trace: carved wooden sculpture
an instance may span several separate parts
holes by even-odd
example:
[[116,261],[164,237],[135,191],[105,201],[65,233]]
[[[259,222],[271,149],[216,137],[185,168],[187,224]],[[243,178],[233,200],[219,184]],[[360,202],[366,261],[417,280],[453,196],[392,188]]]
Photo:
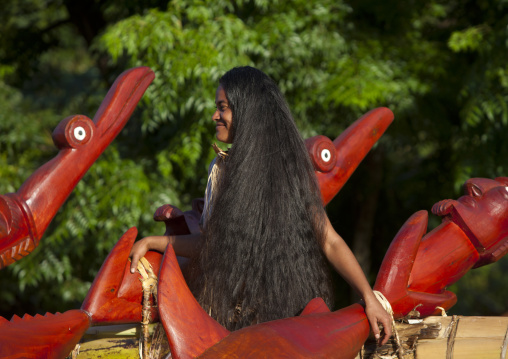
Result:
[[449,309],[456,303],[456,296],[452,292],[446,291],[446,287],[454,283],[472,268],[477,267],[497,261],[508,252],[508,177],[502,177],[495,180],[479,178],[474,178],[467,181],[464,186],[466,194],[457,200],[443,200],[434,205],[431,212],[444,218],[442,224],[425,235],[427,224],[427,211],[420,211],[413,215],[403,226],[392,243],[383,261],[374,289],[390,287],[390,295],[386,297],[391,303],[397,317],[403,317],[418,304],[423,304],[418,309],[422,316],[426,316],[438,313],[437,306]]
[[11,193],[0,197],[0,269],[29,254],[38,244],[49,224],[81,178],[104,150],[110,144],[127,122],[146,89],[155,77],[153,71],[146,67],[139,67],[127,71],[120,75],[111,88],[92,121],[88,117],[81,115],[71,116],[61,121],[54,131],[52,137],[59,150],[57,156],[42,166],[30,176],[16,193]]
[[[392,243],[384,260],[375,285],[391,302],[396,318],[405,315],[417,305],[423,316],[433,313],[438,305],[448,309],[456,302],[455,295],[445,289],[473,267],[496,261],[508,251],[507,237],[508,229],[508,178],[499,178],[495,180],[473,179],[466,183],[466,195],[456,201],[446,200],[434,205],[433,212],[444,217],[441,225],[426,235],[427,211],[417,212],[404,224]],[[312,357],[329,357],[354,358],[369,334],[369,325],[362,307],[357,304],[331,313],[320,299],[312,300],[300,316],[255,325],[230,333],[207,315],[197,303],[187,287],[172,248],[168,247],[164,256],[150,252],[146,256],[155,270],[159,272],[158,311],[151,314],[156,320],[158,315],[166,330],[174,358],[267,357],[307,358]],[[130,274],[128,256],[138,231],[132,227],[117,243],[102,266],[80,310],[65,313],[65,322],[37,317],[0,322],[0,356],[15,358],[20,353],[29,353],[28,357],[62,358],[78,340],[89,325],[137,322],[141,320],[141,286],[137,275]],[[366,154],[392,121],[394,115],[387,109],[377,109],[366,114],[334,141],[318,136],[305,141],[313,160],[325,205],[334,197]],[[182,212],[169,204],[158,209],[154,218],[166,222],[166,234],[185,234],[197,231],[202,202],[194,201],[192,211]],[[12,228],[2,223],[13,223],[10,214],[13,195],[0,200],[0,221],[4,228]],[[7,351],[4,339],[10,340],[10,328],[23,331],[23,335],[16,338],[17,349]],[[43,341],[44,345],[39,347],[35,344]]]
[[[136,229],[131,229],[124,234],[107,258],[97,276],[80,310],[87,314],[92,325],[137,322],[141,321],[141,285],[137,276],[130,274],[127,258],[136,236]],[[306,141],[318,175],[322,175],[320,182],[325,203],[329,201],[340,189],[367,153],[393,120],[393,114],[387,109],[382,108],[371,111],[353,124],[355,131],[347,131],[333,142],[321,135]],[[154,217],[157,220],[165,221],[167,226],[166,233],[185,234],[199,230],[198,222],[202,207],[202,201],[196,199],[193,203],[193,210],[183,213],[170,205],[159,208]],[[37,337],[40,327],[33,321],[24,321],[25,336],[18,340],[20,344],[37,352],[37,348],[31,347],[32,337]],[[192,345],[194,351],[207,348],[228,332],[216,328],[221,335],[217,336],[212,335],[204,328],[201,339],[207,345],[196,346]],[[63,340],[63,332],[61,336],[55,335],[49,346],[54,349],[45,349],[37,353],[61,353],[56,348],[64,346],[68,349],[68,342]],[[368,330],[366,319],[360,319],[363,323],[362,337],[344,338],[338,341],[354,341],[361,345]],[[150,252],[147,257],[157,273],[161,261],[161,254]],[[174,344],[180,346],[184,352],[189,348],[182,336]],[[312,309],[312,304],[306,312],[323,312],[323,308]],[[0,338],[10,325],[6,323],[0,330]],[[76,332],[71,342],[76,342],[82,334]],[[184,282],[180,282],[181,291],[187,290]],[[358,305],[354,311],[356,316],[361,310]],[[155,320],[158,313],[154,311],[152,315]],[[191,327],[196,333],[200,327]],[[178,296],[172,300],[180,301]],[[165,273],[164,278],[172,275]],[[165,304],[169,297],[165,295]],[[332,186],[331,190],[326,186]],[[47,322],[43,325],[51,325]],[[193,339],[186,341],[191,343]],[[4,354],[1,348],[0,354]]]
[[373,146],[382,135],[393,120],[393,113],[387,108],[377,108],[369,112],[353,123],[338,137],[333,142],[325,136],[318,136],[310,138],[305,141],[315,168],[324,205],[328,204],[337,194],[341,189]]
[[[0,269],[27,255],[36,247],[52,219],[82,177],[105,149],[114,139],[125,125],[145,91],[154,78],[154,72],[146,66],[127,70],[117,78],[92,120],[82,115],[71,116],[61,121],[52,134],[53,140],[59,151],[57,156],[39,168],[28,178],[17,192],[0,196]],[[60,315],[31,316],[15,317],[9,322],[0,317],[0,358],[17,358],[21,357],[34,358],[63,358],[70,352],[92,322],[88,312],[80,310],[73,310]]]
[[[437,214],[444,216],[442,224],[423,238],[427,225],[427,211],[420,211],[413,215],[399,231],[386,256],[376,282],[375,289],[384,293],[391,303],[396,317],[402,317],[417,306],[423,317],[438,311],[435,306],[441,306],[448,310],[456,301],[455,295],[445,290],[447,286],[455,282],[474,266],[483,265],[497,260],[507,253],[506,234],[508,230],[508,178],[499,178],[495,180],[481,179],[471,179],[465,183],[466,194],[457,201],[447,200],[437,203],[432,210]],[[340,353],[340,358],[354,358],[367,337],[369,328],[365,314],[357,304],[333,313],[323,310],[318,314],[306,315],[259,324],[225,335],[224,329],[204,313],[185,286],[172,250],[168,246],[161,271],[161,288],[159,292],[160,314],[175,358],[268,357],[306,358],[311,357],[335,357]],[[206,334],[194,330],[195,326],[189,326],[185,318],[191,318],[191,322],[198,325]],[[204,351],[197,350],[207,345],[211,345]],[[482,231],[481,224],[488,226]]]

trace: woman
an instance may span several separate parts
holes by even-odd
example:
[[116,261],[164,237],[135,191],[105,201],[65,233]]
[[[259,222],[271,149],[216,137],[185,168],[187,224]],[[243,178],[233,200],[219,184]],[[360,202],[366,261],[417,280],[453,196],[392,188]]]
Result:
[[213,317],[230,330],[265,321],[297,315],[312,298],[321,297],[333,308],[333,291],[329,262],[362,297],[366,306],[366,313],[376,338],[380,338],[379,321],[385,328],[382,343],[386,342],[391,334],[390,318],[375,297],[356,259],[341,237],[334,230],[325,213],[313,168],[304,143],[297,129],[285,99],[274,82],[262,72],[250,67],[239,67],[229,71],[220,79],[215,100],[216,110],[212,118],[216,124],[216,136],[219,141],[233,145],[227,153],[221,152],[211,167],[203,217],[202,233],[198,235],[147,237],[135,244],[131,252],[132,261],[131,272],[136,268],[138,260],[149,250],[163,251],[170,242],[177,255],[199,259],[201,275],[195,284],[197,300]]

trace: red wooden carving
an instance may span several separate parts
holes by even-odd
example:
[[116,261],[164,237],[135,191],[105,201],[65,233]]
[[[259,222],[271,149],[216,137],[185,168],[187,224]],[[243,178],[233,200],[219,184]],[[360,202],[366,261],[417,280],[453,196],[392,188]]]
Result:
[[[417,306],[423,317],[434,313],[437,305],[449,309],[456,301],[455,295],[445,289],[472,268],[496,261],[508,252],[508,178],[486,179],[474,178],[465,183],[466,195],[456,200],[444,200],[433,206],[433,213],[444,217],[442,224],[427,234],[427,211],[419,211],[409,218],[394,239],[385,257],[375,285],[391,302],[396,317],[401,317]],[[163,256],[149,251],[147,258],[159,275],[158,301],[160,310],[152,312],[152,317],[163,322],[174,358],[269,357],[295,358],[328,357],[354,358],[368,335],[369,325],[362,307],[357,304],[331,313],[321,299],[311,301],[300,316],[255,325],[230,333],[205,313],[195,300],[186,285],[171,245]],[[57,317],[14,318],[9,322],[0,317],[0,357],[65,357],[89,325],[137,322],[141,320],[141,285],[136,274],[130,274],[128,256],[138,231],[132,227],[117,243],[102,266],[79,312],[71,311]],[[333,142],[324,136],[317,136],[307,140],[306,144],[314,164],[325,205],[335,196],[373,145],[393,120],[393,113],[381,107],[370,112],[357,121]],[[17,193],[0,197],[0,252],[10,261],[15,255],[5,256],[6,251],[19,254],[20,249],[12,249],[27,239],[36,244],[54,214],[53,202],[60,206],[68,195],[38,194],[36,183],[42,183],[44,189],[52,171],[62,171],[59,161],[65,163],[65,155],[59,154],[57,158],[37,171]],[[157,210],[153,219],[166,222],[166,234],[184,234],[199,231],[199,219],[203,200],[195,200],[191,211],[184,212],[167,204]],[[62,129],[86,126],[87,121],[77,115],[62,122],[54,137],[62,152],[69,151],[63,144],[73,142]],[[64,185],[65,191],[70,192],[80,177],[73,177]],[[144,83],[151,73],[145,69],[143,80],[133,81],[131,85]],[[12,351],[7,343],[15,340],[17,345]],[[94,142],[85,138],[83,148]],[[44,211],[44,206],[51,207],[49,216]],[[91,132],[98,131],[96,123]],[[100,116],[108,111],[99,111]],[[79,167],[82,173],[87,170]]]
[[379,273],[375,288],[381,286],[393,288],[390,293],[391,297],[387,297],[392,304],[396,316],[400,317],[405,315],[417,305],[422,304],[418,309],[422,316],[440,313],[435,306],[440,306],[447,310],[456,303],[456,296],[445,288],[454,283],[472,268],[478,267],[498,260],[508,252],[508,178],[500,177],[495,180],[479,178],[474,178],[467,181],[464,186],[466,194],[457,200],[442,200],[432,207],[433,214],[443,216],[443,223],[425,236],[427,221],[427,211],[421,211],[412,216],[404,225],[390,246]]
[[28,178],[17,192],[0,196],[0,269],[27,255],[36,247],[52,219],[82,177],[103,151],[113,140],[124,126],[148,86],[154,78],[154,72],[146,67],[139,67],[127,71],[120,75],[111,88],[94,117],[93,121],[82,115],[71,116],[61,121],[52,134],[53,140],[59,151],[57,156],[39,168]]
[[77,310],[71,310],[62,314],[58,313],[54,314],[47,313],[45,316],[37,315],[33,317],[26,315],[23,318],[15,317],[8,321],[0,317],[0,357],[5,359],[24,358],[43,358],[52,359],[65,358],[74,348],[88,328],[90,324],[89,317],[83,311]]
[[[95,279],[82,305],[81,309],[89,314],[93,324],[116,324],[137,322],[141,322],[142,318],[141,312],[142,294],[142,287],[137,275],[131,274],[128,258],[131,249],[137,235],[137,230],[135,227],[130,229],[123,235],[107,257]],[[145,256],[152,264],[154,273],[158,273],[162,255],[156,252],[150,252]],[[152,310],[151,316],[154,320],[158,320],[158,314],[156,310]]]
[[324,204],[328,204],[344,185],[366,155],[392,122],[394,117],[392,112],[387,108],[376,108],[363,116],[351,125],[338,137],[333,142],[324,136],[318,136],[310,138],[306,140],[306,145],[314,165]]
[[168,336],[173,358],[194,358],[229,334],[229,332],[206,313],[200,306],[188,288],[181,272],[174,252],[171,246],[168,246],[165,253],[162,267],[159,275],[158,294],[159,311],[164,328]]
[[334,357],[339,353],[341,358],[354,358],[361,348],[369,333],[369,325],[362,307],[357,304],[332,313],[320,303],[311,302],[309,307],[302,316],[278,320],[255,325],[230,333],[208,315],[199,305],[188,288],[182,275],[172,247],[168,245],[160,273],[158,297],[160,316],[169,340],[173,358],[177,359],[234,357],[239,358],[258,358],[262,357],[285,358]]

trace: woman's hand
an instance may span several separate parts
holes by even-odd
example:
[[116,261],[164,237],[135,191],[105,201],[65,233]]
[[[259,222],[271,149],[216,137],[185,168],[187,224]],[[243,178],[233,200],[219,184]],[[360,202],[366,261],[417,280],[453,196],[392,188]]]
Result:
[[158,236],[148,236],[134,243],[129,256],[131,259],[131,273],[135,273],[139,261],[149,250],[153,250],[164,253],[168,244],[172,244],[176,255],[189,258],[193,258],[199,253],[201,246],[201,233],[195,233],[193,234],[184,235]]
[[[372,330],[374,334],[379,346],[384,345],[388,341],[392,334],[392,319],[375,296],[374,296],[364,299],[366,308],[365,307],[365,312],[369,321]],[[383,335],[381,335],[378,323],[381,323],[383,326]]]
[[326,237],[323,246],[323,250],[326,256],[338,272],[364,299],[366,306],[365,311],[376,339],[381,339],[378,323],[382,323],[384,328],[383,336],[380,342],[381,345],[386,343],[391,335],[392,331],[392,320],[375,296],[361,268],[352,252],[339,234],[335,231],[328,218],[326,218]]
[[168,244],[170,239],[168,236],[150,236],[142,239],[134,243],[128,258],[131,258],[131,267],[130,269],[131,273],[135,273],[139,260],[150,250],[157,250],[163,253]]

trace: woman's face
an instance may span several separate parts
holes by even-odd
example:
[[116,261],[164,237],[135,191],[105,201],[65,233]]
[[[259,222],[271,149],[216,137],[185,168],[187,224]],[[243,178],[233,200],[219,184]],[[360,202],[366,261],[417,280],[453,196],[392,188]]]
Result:
[[216,109],[211,119],[216,122],[216,137],[218,141],[225,143],[231,144],[233,140],[231,132],[232,122],[232,112],[229,106],[224,89],[223,89],[221,85],[217,88],[215,99]]

